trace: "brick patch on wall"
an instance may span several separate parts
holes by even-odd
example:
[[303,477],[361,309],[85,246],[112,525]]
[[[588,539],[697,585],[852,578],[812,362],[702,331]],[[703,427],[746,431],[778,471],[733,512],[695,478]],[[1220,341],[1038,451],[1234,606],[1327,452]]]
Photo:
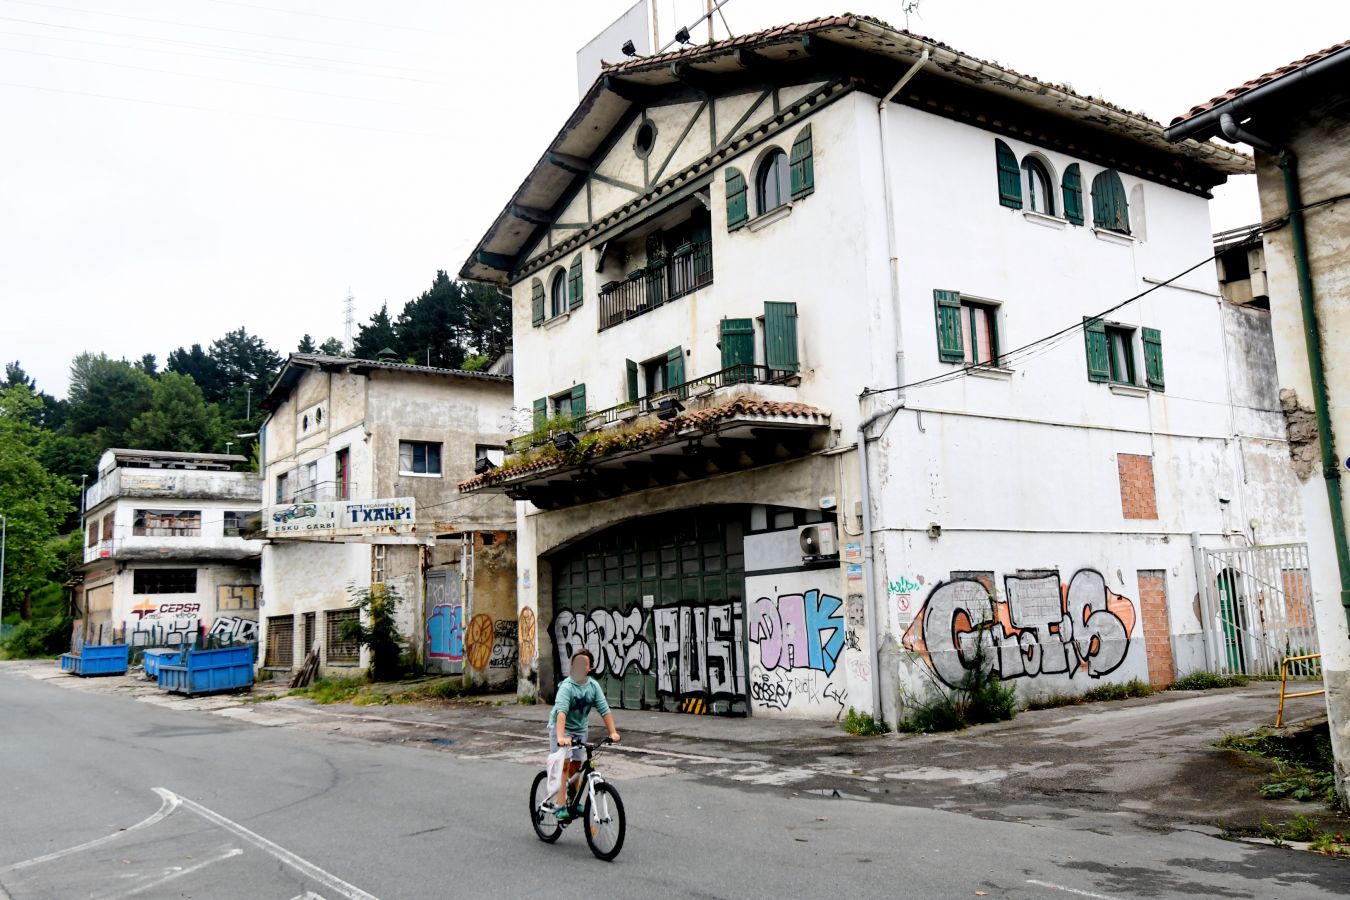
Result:
[[1118,465],[1122,511],[1125,519],[1158,519],[1152,460],[1149,455],[1118,454]]
[[1174,679],[1174,661],[1170,637],[1170,623],[1166,587],[1166,573],[1161,570],[1139,570],[1137,574],[1148,670],[1150,684],[1157,688],[1167,687]]

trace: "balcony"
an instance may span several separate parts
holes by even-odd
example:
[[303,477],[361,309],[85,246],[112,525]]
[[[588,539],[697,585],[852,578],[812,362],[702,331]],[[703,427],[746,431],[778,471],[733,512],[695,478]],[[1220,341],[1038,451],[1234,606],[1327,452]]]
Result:
[[278,504],[284,504],[330,502],[353,499],[358,495],[357,486],[354,482],[330,481],[324,481],[311,484],[297,489],[288,497],[278,498]]
[[[749,364],[738,364],[708,375],[689,380],[638,399],[576,417],[570,422],[572,431],[590,431],[634,420],[641,416],[658,412],[664,401],[673,399],[681,403],[702,398],[725,388],[752,385],[794,385],[800,376],[796,371]],[[545,426],[511,441],[509,447],[511,453],[519,453],[549,443],[559,429],[554,421],[551,427]]]
[[262,499],[261,477],[257,473],[213,470],[128,468],[118,468],[110,470],[86,490],[85,509],[90,510],[116,497],[221,500],[257,503]]
[[698,243],[686,243],[677,248],[667,257],[660,257],[646,266],[631,272],[625,281],[606,283],[599,292],[599,330],[602,331],[650,311],[711,284],[713,279],[712,241]]

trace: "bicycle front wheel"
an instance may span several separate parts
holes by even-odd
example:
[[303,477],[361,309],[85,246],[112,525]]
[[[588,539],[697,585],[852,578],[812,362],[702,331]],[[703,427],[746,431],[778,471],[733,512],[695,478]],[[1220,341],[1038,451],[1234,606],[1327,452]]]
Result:
[[585,815],[586,838],[591,850],[596,857],[605,861],[612,861],[622,849],[625,836],[626,820],[622,801],[616,789],[607,782],[595,786],[594,801],[587,809]]
[[553,811],[543,806],[551,797],[548,788],[548,777],[546,771],[541,771],[535,776],[530,793],[530,813],[532,825],[538,838],[546,843],[553,843],[560,837],[562,830]]

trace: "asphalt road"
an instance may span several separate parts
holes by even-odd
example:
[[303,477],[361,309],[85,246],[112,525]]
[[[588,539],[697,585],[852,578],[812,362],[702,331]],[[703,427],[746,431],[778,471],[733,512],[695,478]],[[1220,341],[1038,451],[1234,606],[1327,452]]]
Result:
[[452,751],[386,744],[296,728],[262,727],[203,711],[168,707],[121,696],[63,689],[10,671],[0,673],[0,898],[338,898],[505,897],[597,894],[626,897],[1128,897],[1313,898],[1345,896],[1350,866],[1307,854],[1228,841],[1193,831],[1118,834],[994,820],[935,810],[712,785],[688,773],[615,759],[614,778],[630,815],[627,844],[614,864],[593,859],[578,828],[551,847],[535,840],[526,816],[526,793],[535,768],[513,761],[460,757]]

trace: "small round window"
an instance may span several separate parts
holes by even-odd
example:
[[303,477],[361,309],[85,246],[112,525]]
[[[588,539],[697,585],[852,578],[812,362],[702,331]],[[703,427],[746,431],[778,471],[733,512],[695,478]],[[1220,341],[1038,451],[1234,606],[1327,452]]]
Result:
[[639,126],[636,133],[634,146],[636,154],[641,158],[647,157],[653,149],[656,135],[656,125],[649,119],[643,121]]

